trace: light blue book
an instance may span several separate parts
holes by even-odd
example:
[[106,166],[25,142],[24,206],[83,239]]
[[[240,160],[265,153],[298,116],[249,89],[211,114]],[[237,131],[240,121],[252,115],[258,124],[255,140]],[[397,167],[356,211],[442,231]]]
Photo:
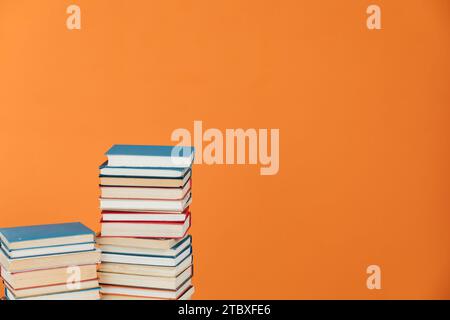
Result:
[[132,145],[114,145],[105,153],[108,158],[108,166],[115,167],[136,167],[159,168],[188,168],[192,165],[194,157],[194,147],[186,146],[154,146]]
[[94,232],[79,222],[71,223],[40,225],[9,228],[0,228],[0,233],[1,249],[11,258],[24,257],[49,254],[52,253],[61,253],[90,250],[93,250],[94,236]]
[[189,167],[184,168],[162,167],[123,167],[125,166],[118,167],[110,166],[107,161],[99,167],[100,171],[100,176],[131,177],[161,178],[183,178],[187,174],[190,169]]

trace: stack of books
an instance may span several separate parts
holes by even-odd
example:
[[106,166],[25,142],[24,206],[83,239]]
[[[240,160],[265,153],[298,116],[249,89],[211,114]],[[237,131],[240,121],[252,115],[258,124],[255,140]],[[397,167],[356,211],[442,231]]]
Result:
[[59,224],[32,226],[0,229],[0,253],[1,275],[5,288],[5,295],[8,300],[96,300],[100,299],[100,291],[97,273],[97,265],[100,261],[100,251],[95,248],[94,232],[80,223]]
[[106,153],[108,160],[100,168],[100,206],[102,210],[101,233],[97,238],[97,242],[102,252],[102,262],[99,272],[102,299],[142,299],[146,300],[163,299],[190,299],[194,291],[192,283],[193,268],[192,247],[192,238],[188,233],[191,222],[191,213],[189,207],[191,203],[191,176],[194,151],[193,147],[149,146],[115,145]]

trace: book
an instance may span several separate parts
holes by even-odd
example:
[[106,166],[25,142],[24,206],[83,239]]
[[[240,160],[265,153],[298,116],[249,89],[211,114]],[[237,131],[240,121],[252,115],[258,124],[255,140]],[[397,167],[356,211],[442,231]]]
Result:
[[182,272],[182,271],[187,269],[192,264],[194,256],[190,255],[175,266],[161,266],[143,265],[120,263],[104,262],[99,266],[99,271],[114,273],[119,273],[140,275],[147,276],[153,276],[174,277]]
[[14,296],[11,291],[7,288],[5,288],[7,300],[100,300],[100,288],[95,288],[82,290],[65,292],[59,293],[54,293],[46,295],[35,296],[23,298],[19,298]]
[[123,295],[103,294],[102,296],[102,300],[191,300],[192,296],[195,291],[193,286],[191,286],[186,292],[182,293],[177,299],[163,298],[143,297],[139,296]]
[[175,246],[169,249],[161,250],[162,249],[139,248],[109,245],[98,245],[103,254],[109,253],[126,254],[130,255],[153,256],[162,256],[173,257],[179,254],[185,249],[191,245],[191,236],[187,235]]
[[107,161],[100,166],[100,176],[112,176],[135,177],[143,177],[166,178],[183,178],[187,174],[190,169],[189,167],[181,168],[165,167],[167,168],[159,167],[117,167],[109,166]]
[[16,272],[33,270],[57,268],[59,267],[80,265],[95,264],[100,262],[100,250],[94,249],[96,250],[73,253],[58,254],[45,256],[26,258],[10,259],[0,249],[0,263],[7,271],[12,273]]
[[185,208],[190,205],[191,201],[191,194],[189,191],[182,199],[174,200],[146,199],[122,199],[100,198],[100,208],[103,210],[130,210],[153,211],[184,211]]
[[147,187],[180,187],[184,186],[191,177],[191,170],[189,170],[184,177],[176,178],[172,178],[138,177],[116,176],[104,175],[100,175],[100,185],[105,186],[124,186]]
[[191,184],[190,179],[183,187],[171,188],[145,187],[130,187],[108,186],[100,186],[101,198],[112,198],[135,199],[157,199],[176,200],[183,199],[186,195],[191,189]]
[[34,257],[48,255],[64,253],[72,252],[91,251],[95,249],[95,245],[94,241],[89,243],[85,243],[64,245],[53,246],[45,247],[41,247],[29,249],[16,249],[10,250],[5,246],[1,246],[0,249],[4,252],[7,257],[11,259],[22,258]]
[[[47,269],[13,273],[7,271],[2,266],[1,271],[1,276],[10,286],[16,290],[20,289],[24,289],[42,286],[46,286],[62,284],[66,283],[68,276],[68,271],[67,267],[64,267],[52,269]],[[87,265],[79,266],[80,274],[80,281],[94,280],[97,279],[97,265]]]
[[119,237],[109,237],[98,235],[96,239],[97,244],[102,245],[108,245],[130,247],[139,248],[158,249],[165,250],[170,249],[174,247],[185,238],[181,238],[175,239],[176,238],[157,239],[141,238]]
[[102,262],[120,263],[129,264],[143,265],[160,266],[166,266],[173,267],[183,262],[186,258],[192,254],[192,248],[188,247],[182,252],[175,256],[165,256],[147,255],[149,256],[141,255],[130,255],[126,254],[106,253],[102,253]]
[[181,273],[175,277],[157,277],[136,275],[124,274],[109,273],[105,272],[99,272],[99,283],[102,285],[107,284],[112,284],[120,286],[138,287],[149,288],[175,290],[182,284],[192,277],[192,267],[189,267]]
[[188,207],[182,212],[174,212],[168,211],[164,212],[158,211],[116,211],[102,210],[102,220],[105,221],[147,221],[178,222],[185,221],[188,214],[190,214],[189,207]]
[[190,226],[190,213],[186,217],[185,221],[179,222],[137,222],[121,221],[123,222],[115,221],[101,221],[101,235],[109,237],[131,237],[154,238],[181,238],[185,235]]
[[115,167],[173,167],[186,168],[191,166],[194,158],[194,148],[186,146],[152,146],[130,145],[113,145],[106,153],[108,160],[108,165]]
[[126,299],[126,297],[152,298],[155,299],[178,299],[185,294],[188,290],[192,288],[192,281],[193,280],[189,279],[186,281],[177,288],[173,290],[166,290],[149,288],[135,287],[126,286],[110,285],[102,285],[101,290],[102,296],[106,295],[121,296]]
[[[33,287],[29,288],[17,289],[13,289],[9,284],[5,282],[5,286],[12,294],[16,298],[23,298],[37,296],[46,295],[50,294],[57,293],[67,292],[68,288],[66,283],[62,284],[42,286]],[[99,283],[97,278],[93,280],[79,281],[79,290],[84,290],[86,289],[99,288]]]
[[194,295],[195,289],[192,285],[189,289],[180,296],[179,296],[177,300],[191,300],[192,298],[193,293]]
[[94,233],[89,228],[78,222],[73,223],[51,224],[43,225],[7,228],[0,228],[0,240],[2,243],[2,247],[6,247],[10,250],[26,249],[62,245],[76,244],[94,242]]

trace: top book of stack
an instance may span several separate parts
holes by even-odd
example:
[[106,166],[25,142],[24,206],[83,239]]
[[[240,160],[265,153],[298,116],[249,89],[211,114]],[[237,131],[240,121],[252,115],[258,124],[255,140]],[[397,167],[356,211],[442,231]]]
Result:
[[[128,145],[115,145],[110,148],[106,154],[108,158],[108,167],[135,167],[140,168],[145,167],[157,169],[166,168],[187,168],[191,167],[194,157],[194,148],[185,146],[150,146]],[[172,173],[181,172],[183,170],[173,170]]]

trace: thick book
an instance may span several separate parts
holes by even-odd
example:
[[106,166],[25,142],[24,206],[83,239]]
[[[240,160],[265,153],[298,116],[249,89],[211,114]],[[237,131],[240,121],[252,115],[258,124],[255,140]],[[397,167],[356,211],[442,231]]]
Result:
[[138,265],[160,266],[164,266],[173,267],[178,265],[184,261],[188,257],[192,254],[192,249],[193,248],[189,247],[177,255],[171,257],[165,256],[147,255],[134,255],[111,253],[102,253],[102,263],[106,262],[115,263],[133,264]]
[[100,300],[100,288],[96,288],[74,291],[70,291],[58,293],[54,293],[45,295],[35,296],[23,298],[15,297],[6,287],[6,296],[8,300]]
[[104,300],[191,300],[193,295],[195,291],[193,286],[191,286],[191,287],[179,296],[178,298],[174,299],[146,297],[138,296],[121,295],[109,294],[103,294],[101,299]]
[[179,274],[184,270],[191,266],[193,262],[193,257],[194,256],[190,255],[175,266],[156,266],[148,265],[128,264],[124,263],[102,262],[99,268],[99,271],[114,273],[132,274],[148,276],[174,277]]
[[117,167],[109,166],[107,161],[100,166],[100,175],[105,176],[112,176],[135,177],[142,177],[165,178],[183,178],[187,173],[191,169],[188,167],[184,168],[180,168],[166,167],[167,168],[159,167]]
[[157,221],[164,222],[177,222],[185,221],[188,214],[190,214],[189,207],[188,207],[182,212],[168,211],[164,212],[158,211],[112,211],[106,210],[102,211],[102,221],[130,221],[143,222],[147,221],[152,222],[152,221],[157,222]]
[[100,262],[100,250],[96,249],[94,250],[75,253],[71,253],[59,254],[35,257],[30,258],[10,259],[0,249],[0,263],[7,271],[12,273],[17,272],[34,270],[55,268],[74,265],[81,265],[96,264]]
[[90,243],[71,244],[67,245],[55,246],[43,247],[28,249],[18,249],[10,250],[5,246],[1,246],[1,250],[4,252],[7,257],[11,259],[26,258],[43,256],[56,254],[67,253],[79,252],[86,251],[91,251],[95,249],[95,242],[88,242]]
[[190,214],[188,214],[185,221],[179,222],[133,222],[125,221],[121,222],[111,221],[101,221],[101,235],[108,237],[127,237],[150,238],[180,238],[185,236],[190,226]]
[[158,238],[153,239],[149,238],[141,238],[119,237],[109,237],[98,235],[96,239],[97,244],[102,245],[106,245],[121,246],[138,248],[151,249],[156,249],[165,250],[170,249],[176,247],[178,243],[182,242],[185,238],[179,238],[175,239],[171,238],[162,239]]
[[[110,296],[108,295],[116,296],[111,299],[120,300],[120,296],[123,299],[142,298],[165,299],[178,299],[185,294],[188,290],[192,288],[192,281],[193,280],[189,279],[174,290],[166,290],[147,288],[126,286],[110,285],[103,284],[100,290],[103,300],[105,295]],[[108,301],[108,298],[104,299]]]
[[173,167],[186,168],[191,166],[194,158],[194,148],[187,146],[155,146],[133,145],[114,145],[105,153],[108,158],[108,165],[115,167],[161,167],[159,168]]
[[[47,286],[65,284],[68,278],[70,270],[66,267],[57,268],[13,273],[9,272],[2,267],[1,270],[1,277],[8,283],[10,287],[16,290],[20,289],[24,289],[42,286]],[[97,279],[97,264],[92,265],[85,265],[79,266],[80,276],[79,280],[82,281],[93,280]]]
[[187,235],[175,246],[169,249],[163,250],[159,249],[139,248],[128,247],[124,246],[112,245],[99,245],[100,250],[104,253],[112,253],[133,255],[152,256],[161,256],[174,257],[181,253],[185,249],[191,245],[191,236]]
[[127,186],[129,187],[115,186],[100,186],[101,198],[112,198],[135,199],[146,199],[169,200],[176,200],[183,199],[186,195],[191,189],[191,184],[190,179],[183,187],[175,188],[142,187],[135,187]]
[[189,191],[182,199],[172,200],[150,199],[138,199],[100,198],[100,208],[103,210],[130,210],[153,211],[183,211],[190,205],[191,201],[191,194]]
[[191,170],[189,170],[185,176],[177,178],[166,178],[144,177],[116,176],[106,175],[100,175],[100,184],[103,186],[124,186],[147,187],[170,187],[168,188],[177,187],[183,187],[189,180],[191,176]]
[[[15,298],[24,298],[38,296],[47,295],[55,293],[60,293],[67,292],[68,288],[67,287],[67,283],[61,284],[41,286],[19,289],[14,289],[5,281],[5,287],[12,293]],[[79,290],[91,289],[99,287],[99,283],[97,278],[92,280],[81,281],[77,284],[79,284]]]
[[189,279],[192,277],[192,267],[188,267],[187,269],[175,277],[159,277],[145,276],[125,274],[109,273],[105,272],[99,272],[99,282],[101,286],[105,284],[108,285],[113,285],[135,287],[151,288],[160,289],[175,290]]
[[2,247],[6,247],[9,251],[22,249],[39,248],[61,245],[65,245],[85,243],[89,243],[94,241],[94,232],[79,222],[74,223],[52,224],[20,227],[6,228],[0,228],[0,240],[2,243]]

